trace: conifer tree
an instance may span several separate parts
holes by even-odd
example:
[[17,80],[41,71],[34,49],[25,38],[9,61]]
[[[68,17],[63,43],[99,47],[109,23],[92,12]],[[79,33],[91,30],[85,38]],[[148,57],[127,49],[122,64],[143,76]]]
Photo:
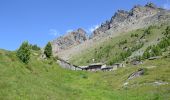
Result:
[[27,64],[29,62],[30,58],[31,50],[30,52],[30,47],[29,43],[25,41],[26,42],[23,42],[19,49],[17,51],[17,56],[23,63]]
[[49,41],[45,48],[44,53],[48,59],[49,58],[52,56],[52,46],[50,42]]

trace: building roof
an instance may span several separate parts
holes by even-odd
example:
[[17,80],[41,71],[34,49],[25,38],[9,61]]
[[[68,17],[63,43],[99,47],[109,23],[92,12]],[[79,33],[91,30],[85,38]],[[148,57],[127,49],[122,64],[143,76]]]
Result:
[[101,66],[105,64],[101,63],[94,63],[89,65],[90,66],[101,65]]
[[120,65],[124,63],[122,63],[115,63],[112,65]]

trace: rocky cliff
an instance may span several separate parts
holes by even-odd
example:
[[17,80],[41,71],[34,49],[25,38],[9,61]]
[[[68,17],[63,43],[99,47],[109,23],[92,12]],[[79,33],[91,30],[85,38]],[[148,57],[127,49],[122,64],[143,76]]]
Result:
[[[134,29],[141,28],[147,26],[151,24],[155,24],[161,21],[161,22],[165,21],[170,19],[169,18],[166,14],[170,12],[166,10],[161,8],[156,7],[153,3],[149,3],[144,6],[137,5],[133,7],[130,11],[119,10],[114,14],[116,15],[112,16],[111,20],[107,21],[104,23],[97,29],[92,33],[93,38],[97,36],[106,35],[113,34],[117,32],[129,30]],[[110,32],[106,32],[109,30],[110,30]]]
[[51,43],[53,47],[53,52],[56,53],[60,52],[62,50],[68,49],[72,47],[82,43],[88,39],[86,35],[86,32],[82,29],[80,28],[72,32],[67,33],[65,36],[60,37],[55,40],[54,39]]

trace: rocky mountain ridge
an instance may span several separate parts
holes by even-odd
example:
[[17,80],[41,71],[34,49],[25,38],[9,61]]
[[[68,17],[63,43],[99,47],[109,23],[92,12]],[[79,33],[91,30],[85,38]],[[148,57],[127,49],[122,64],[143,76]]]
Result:
[[122,34],[119,34],[125,32],[126,32],[137,29],[146,27],[151,25],[163,23],[170,21],[170,11],[166,10],[162,8],[156,7],[153,3],[149,3],[144,6],[138,5],[134,6],[130,11],[118,10],[112,17],[112,18],[104,23],[92,33],[92,35],[90,39],[86,36],[86,32],[82,29],[79,29],[75,31],[67,33],[68,34],[64,36],[52,41],[53,50],[54,54],[56,54],[60,56],[61,58],[65,59],[71,56],[75,52],[76,54],[80,52],[82,52],[89,47],[92,47],[96,45],[96,43],[101,42],[101,40],[103,40],[109,37],[114,37]]
[[111,20],[104,23],[98,28],[93,32],[92,36],[94,37],[98,36],[102,34],[105,35],[110,35],[108,34],[103,34],[107,31],[111,29],[112,29],[112,33],[118,32],[119,31],[126,30],[130,28],[131,29],[132,27],[136,27],[141,28],[142,26],[146,26],[146,25],[155,23],[159,21],[160,21],[161,18],[160,18],[162,14],[165,18],[164,14],[166,13],[166,10],[161,8],[156,7],[153,3],[149,3],[144,6],[138,5],[134,6],[130,11],[119,10],[114,14],[116,15],[112,16]]

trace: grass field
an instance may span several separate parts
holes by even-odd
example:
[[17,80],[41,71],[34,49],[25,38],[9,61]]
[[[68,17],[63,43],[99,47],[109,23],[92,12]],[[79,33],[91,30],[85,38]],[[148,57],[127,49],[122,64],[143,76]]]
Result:
[[[26,65],[19,61],[14,52],[7,51],[3,50],[0,50],[0,100],[170,100],[170,62],[170,58],[164,58],[156,60],[143,62],[144,64],[137,66],[127,65],[127,67],[118,69],[119,70],[108,72],[95,72],[77,71],[73,71],[60,68],[59,65],[52,60],[43,60],[39,59],[39,52],[32,53],[30,64]],[[142,76],[131,80],[127,80],[128,76],[140,68],[145,68],[146,70],[145,74]],[[169,84],[159,85],[155,84],[155,82],[161,82],[168,82]],[[130,83],[125,87],[123,84],[127,82]]]

